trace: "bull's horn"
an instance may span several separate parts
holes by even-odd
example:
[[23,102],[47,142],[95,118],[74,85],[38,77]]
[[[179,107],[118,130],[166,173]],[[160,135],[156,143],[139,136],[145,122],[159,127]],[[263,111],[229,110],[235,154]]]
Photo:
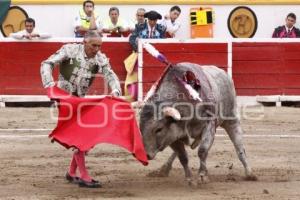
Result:
[[163,107],[163,112],[164,116],[169,116],[176,120],[180,120],[181,118],[181,116],[178,110],[172,107],[165,107],[164,109]]
[[143,101],[136,101],[131,103],[132,108],[137,109],[138,109],[142,108],[145,104],[145,102]]

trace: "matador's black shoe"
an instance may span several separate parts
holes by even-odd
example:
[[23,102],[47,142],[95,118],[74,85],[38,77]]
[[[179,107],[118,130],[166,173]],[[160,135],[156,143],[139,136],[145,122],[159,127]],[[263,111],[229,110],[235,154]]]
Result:
[[65,176],[66,180],[71,183],[78,184],[80,180],[80,178],[75,176],[75,177],[72,176],[67,172]]
[[82,179],[79,179],[79,187],[94,188],[101,188],[102,186],[100,182],[93,179],[91,179],[93,180],[89,182]]

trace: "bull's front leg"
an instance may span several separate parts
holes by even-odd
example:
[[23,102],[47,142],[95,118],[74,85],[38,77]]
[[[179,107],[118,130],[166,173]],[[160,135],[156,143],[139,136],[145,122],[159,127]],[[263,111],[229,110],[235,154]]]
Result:
[[173,148],[174,152],[176,152],[182,166],[183,166],[185,174],[186,181],[187,181],[189,185],[192,185],[192,174],[188,164],[188,155],[185,148],[184,143],[181,141],[179,140],[175,142],[171,145],[172,150]]
[[208,152],[212,145],[214,140],[216,129],[214,121],[210,121],[204,129],[202,133],[202,135],[199,148],[198,150],[198,154],[200,161],[200,165],[198,173],[198,184],[205,183],[209,182],[208,175],[208,171],[206,165],[206,161],[208,154]]

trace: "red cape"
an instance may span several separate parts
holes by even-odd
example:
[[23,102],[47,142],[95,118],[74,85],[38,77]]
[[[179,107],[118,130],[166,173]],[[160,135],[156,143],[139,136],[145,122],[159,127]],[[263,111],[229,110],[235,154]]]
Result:
[[70,95],[57,87],[52,87],[47,90],[48,98],[55,99],[59,102],[59,117],[57,127],[52,132],[49,137],[58,142],[67,148],[75,147],[82,151],[87,151],[94,147],[96,144],[103,143],[108,143],[118,145],[133,153],[136,158],[146,166],[148,162],[141,137],[141,134],[136,121],[134,112],[131,107],[130,103],[119,98],[114,97],[94,98],[81,98]]

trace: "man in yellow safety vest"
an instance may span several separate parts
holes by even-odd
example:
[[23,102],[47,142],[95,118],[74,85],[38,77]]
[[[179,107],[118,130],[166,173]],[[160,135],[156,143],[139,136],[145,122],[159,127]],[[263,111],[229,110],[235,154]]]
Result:
[[83,7],[84,8],[80,9],[78,16],[76,16],[74,25],[75,29],[74,31],[75,33],[75,37],[83,37],[85,33],[89,30],[98,30],[100,27],[100,18],[98,14],[94,11],[94,2],[90,0],[87,0],[83,2]]

